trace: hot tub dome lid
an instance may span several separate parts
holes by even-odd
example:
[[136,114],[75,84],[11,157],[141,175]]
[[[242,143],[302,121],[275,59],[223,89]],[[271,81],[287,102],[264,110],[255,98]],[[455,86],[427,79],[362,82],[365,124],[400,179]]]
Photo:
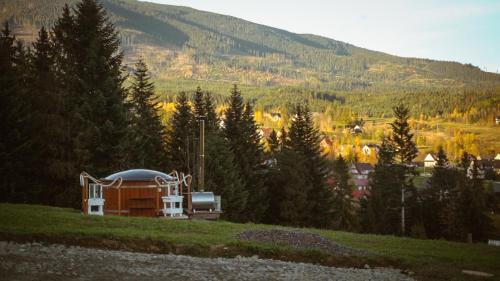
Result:
[[127,181],[152,181],[158,176],[163,178],[167,180],[174,180],[174,178],[162,172],[152,170],[144,169],[132,169],[113,174],[106,177],[105,180],[114,180],[118,178],[122,178],[122,180]]

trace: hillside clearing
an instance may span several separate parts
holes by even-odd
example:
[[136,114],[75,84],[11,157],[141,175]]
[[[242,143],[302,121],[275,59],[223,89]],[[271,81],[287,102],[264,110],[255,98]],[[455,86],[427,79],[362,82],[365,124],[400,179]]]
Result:
[[35,240],[44,242],[102,248],[139,251],[143,252],[184,254],[194,256],[217,257],[254,256],[291,261],[298,261],[333,266],[362,267],[366,264],[372,266],[390,266],[415,271],[417,280],[467,280],[460,270],[471,270],[484,271],[500,277],[500,248],[481,244],[467,244],[443,241],[421,240],[388,236],[358,234],[327,230],[305,229],[299,230],[315,233],[348,247],[377,253],[369,257],[338,257],[316,250],[308,250],[298,249],[282,243],[274,244],[238,240],[238,235],[246,230],[266,230],[277,229],[291,231],[295,229],[267,225],[239,224],[222,221],[213,222],[201,221],[178,221],[144,218],[82,216],[77,210],[31,205],[0,204],[0,239],[22,242]]

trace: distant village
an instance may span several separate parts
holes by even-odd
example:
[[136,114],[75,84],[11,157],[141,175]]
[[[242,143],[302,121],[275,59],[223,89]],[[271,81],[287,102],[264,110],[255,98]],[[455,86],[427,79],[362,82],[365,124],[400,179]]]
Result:
[[[365,199],[370,193],[369,176],[374,170],[380,148],[378,144],[369,143],[356,146],[352,144],[340,144],[335,146],[334,142],[331,137],[323,136],[320,142],[320,146],[325,154],[329,154],[334,158],[339,155],[350,160],[350,166],[349,171],[352,184],[355,188],[352,193],[352,198],[357,201],[364,197]],[[467,176],[471,179],[473,166],[477,168],[478,173],[477,177],[483,180],[487,180],[487,183],[491,183],[492,191],[500,198],[500,152],[495,155],[468,155],[469,168],[467,170]],[[416,186],[420,188],[425,188],[432,171],[437,162],[437,158],[435,152],[427,153],[423,161],[413,163],[417,168],[418,173],[417,177],[421,179],[416,182]],[[357,135],[363,133],[363,124],[362,123],[347,125],[344,131],[353,135]],[[273,130],[272,128],[260,128],[259,133],[263,140],[267,140]],[[273,122],[278,122],[283,118],[279,112],[266,113],[268,118],[272,118]],[[326,182],[331,186],[335,186],[335,179],[331,174]],[[497,117],[495,121],[500,125],[500,117]],[[281,132],[277,131],[278,138],[281,136]],[[449,163],[453,166],[457,166],[457,163]]]

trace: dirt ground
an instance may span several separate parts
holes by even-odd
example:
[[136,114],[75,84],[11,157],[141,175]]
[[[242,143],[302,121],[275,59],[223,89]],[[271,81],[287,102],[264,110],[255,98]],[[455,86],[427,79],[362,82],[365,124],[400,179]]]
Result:
[[281,261],[260,259],[256,257],[216,258],[205,258],[166,254],[151,254],[121,251],[105,250],[59,245],[44,245],[37,243],[26,243],[22,244],[0,241],[0,280],[49,280],[53,281],[66,280],[108,280],[112,281],[125,280],[269,280],[395,280],[414,280],[396,269],[386,268],[367,268],[363,269],[327,267],[310,264],[285,262]]

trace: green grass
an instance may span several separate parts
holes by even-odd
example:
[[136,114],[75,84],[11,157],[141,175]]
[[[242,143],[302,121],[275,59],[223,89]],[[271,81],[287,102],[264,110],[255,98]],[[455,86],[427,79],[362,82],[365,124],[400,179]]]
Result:
[[229,223],[224,221],[209,222],[205,221],[177,221],[152,218],[134,218],[110,216],[102,217],[84,216],[78,211],[69,209],[30,205],[0,204],[0,238],[8,240],[23,241],[35,240],[48,242],[152,252],[170,252],[200,256],[213,256],[258,255],[263,257],[295,261],[299,261],[341,266],[361,266],[365,263],[377,266],[389,265],[414,271],[419,280],[467,280],[460,273],[462,269],[485,271],[500,276],[500,248],[481,244],[468,244],[442,241],[422,240],[389,236],[358,234],[336,231],[309,229],[304,230],[318,233],[343,245],[367,250],[376,254],[371,258],[337,258],[317,251],[293,249],[285,245],[272,245],[263,243],[238,241],[237,234],[247,229],[289,228],[266,225]]

